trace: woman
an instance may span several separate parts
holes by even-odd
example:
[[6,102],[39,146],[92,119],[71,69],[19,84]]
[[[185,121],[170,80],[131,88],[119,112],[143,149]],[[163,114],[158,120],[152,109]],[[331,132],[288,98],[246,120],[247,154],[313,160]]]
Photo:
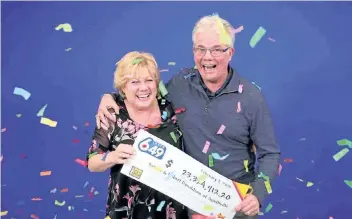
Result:
[[[152,55],[147,53],[131,52],[123,57],[118,63],[117,69],[114,76],[114,85],[116,89],[120,91],[120,98],[117,99],[117,103],[120,108],[118,115],[114,114],[116,117],[116,122],[106,131],[103,129],[95,129],[92,144],[87,155],[88,167],[91,172],[104,172],[111,167],[111,171],[108,190],[108,198],[106,214],[106,218],[117,219],[127,218],[128,219],[166,219],[187,218],[187,209],[177,202],[151,188],[120,173],[123,164],[135,154],[132,144],[138,130],[143,129],[171,144],[181,149],[181,141],[178,128],[173,117],[174,113],[170,103],[161,97],[158,88],[160,77],[156,61]],[[170,133],[174,132],[177,136],[176,144]],[[165,203],[160,209],[160,203]]]

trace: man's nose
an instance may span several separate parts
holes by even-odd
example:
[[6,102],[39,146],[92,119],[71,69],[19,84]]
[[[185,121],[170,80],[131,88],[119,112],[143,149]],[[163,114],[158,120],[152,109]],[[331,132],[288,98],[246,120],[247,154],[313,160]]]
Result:
[[210,50],[207,50],[203,57],[203,59],[208,59],[206,60],[213,59],[213,55],[212,57]]

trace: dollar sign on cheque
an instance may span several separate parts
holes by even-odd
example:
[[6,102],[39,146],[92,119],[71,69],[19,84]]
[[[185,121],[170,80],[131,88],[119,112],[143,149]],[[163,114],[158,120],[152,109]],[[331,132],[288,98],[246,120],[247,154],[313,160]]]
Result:
[[168,162],[167,160],[166,168],[172,167],[171,166],[172,163],[173,165],[173,160],[169,160]]

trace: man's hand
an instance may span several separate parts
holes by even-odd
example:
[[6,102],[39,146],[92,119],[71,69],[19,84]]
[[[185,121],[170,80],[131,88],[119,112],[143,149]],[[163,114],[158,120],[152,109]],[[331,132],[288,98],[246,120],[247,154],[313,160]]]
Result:
[[259,202],[257,198],[253,195],[252,194],[248,194],[240,204],[235,208],[236,212],[242,211],[245,214],[249,216],[254,216],[258,214],[259,212]]
[[107,155],[106,161],[109,163],[122,164],[126,163],[128,160],[129,159],[136,154],[136,152],[132,145],[124,144],[119,144],[116,149],[115,151],[111,152]]
[[116,103],[112,96],[109,94],[105,94],[102,98],[100,103],[96,117],[96,124],[98,129],[102,128],[101,127],[105,130],[108,130],[109,126],[109,120],[113,122],[116,122],[116,118],[113,113],[112,115],[109,111],[110,108],[114,109],[115,113],[118,114],[119,114],[119,107]]

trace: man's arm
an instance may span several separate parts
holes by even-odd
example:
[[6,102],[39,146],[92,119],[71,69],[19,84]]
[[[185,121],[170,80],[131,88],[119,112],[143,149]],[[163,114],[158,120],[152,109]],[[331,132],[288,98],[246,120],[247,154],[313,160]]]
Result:
[[256,96],[252,106],[254,109],[252,116],[250,131],[250,135],[252,140],[256,146],[256,151],[258,163],[258,169],[259,170],[255,171],[261,175],[263,174],[268,177],[260,177],[256,176],[254,183],[252,183],[253,193],[257,198],[262,207],[265,198],[268,194],[268,192],[264,182],[269,179],[269,184],[273,181],[276,175],[279,166],[280,156],[280,150],[276,142],[273,125],[265,99],[259,91],[255,96]]

